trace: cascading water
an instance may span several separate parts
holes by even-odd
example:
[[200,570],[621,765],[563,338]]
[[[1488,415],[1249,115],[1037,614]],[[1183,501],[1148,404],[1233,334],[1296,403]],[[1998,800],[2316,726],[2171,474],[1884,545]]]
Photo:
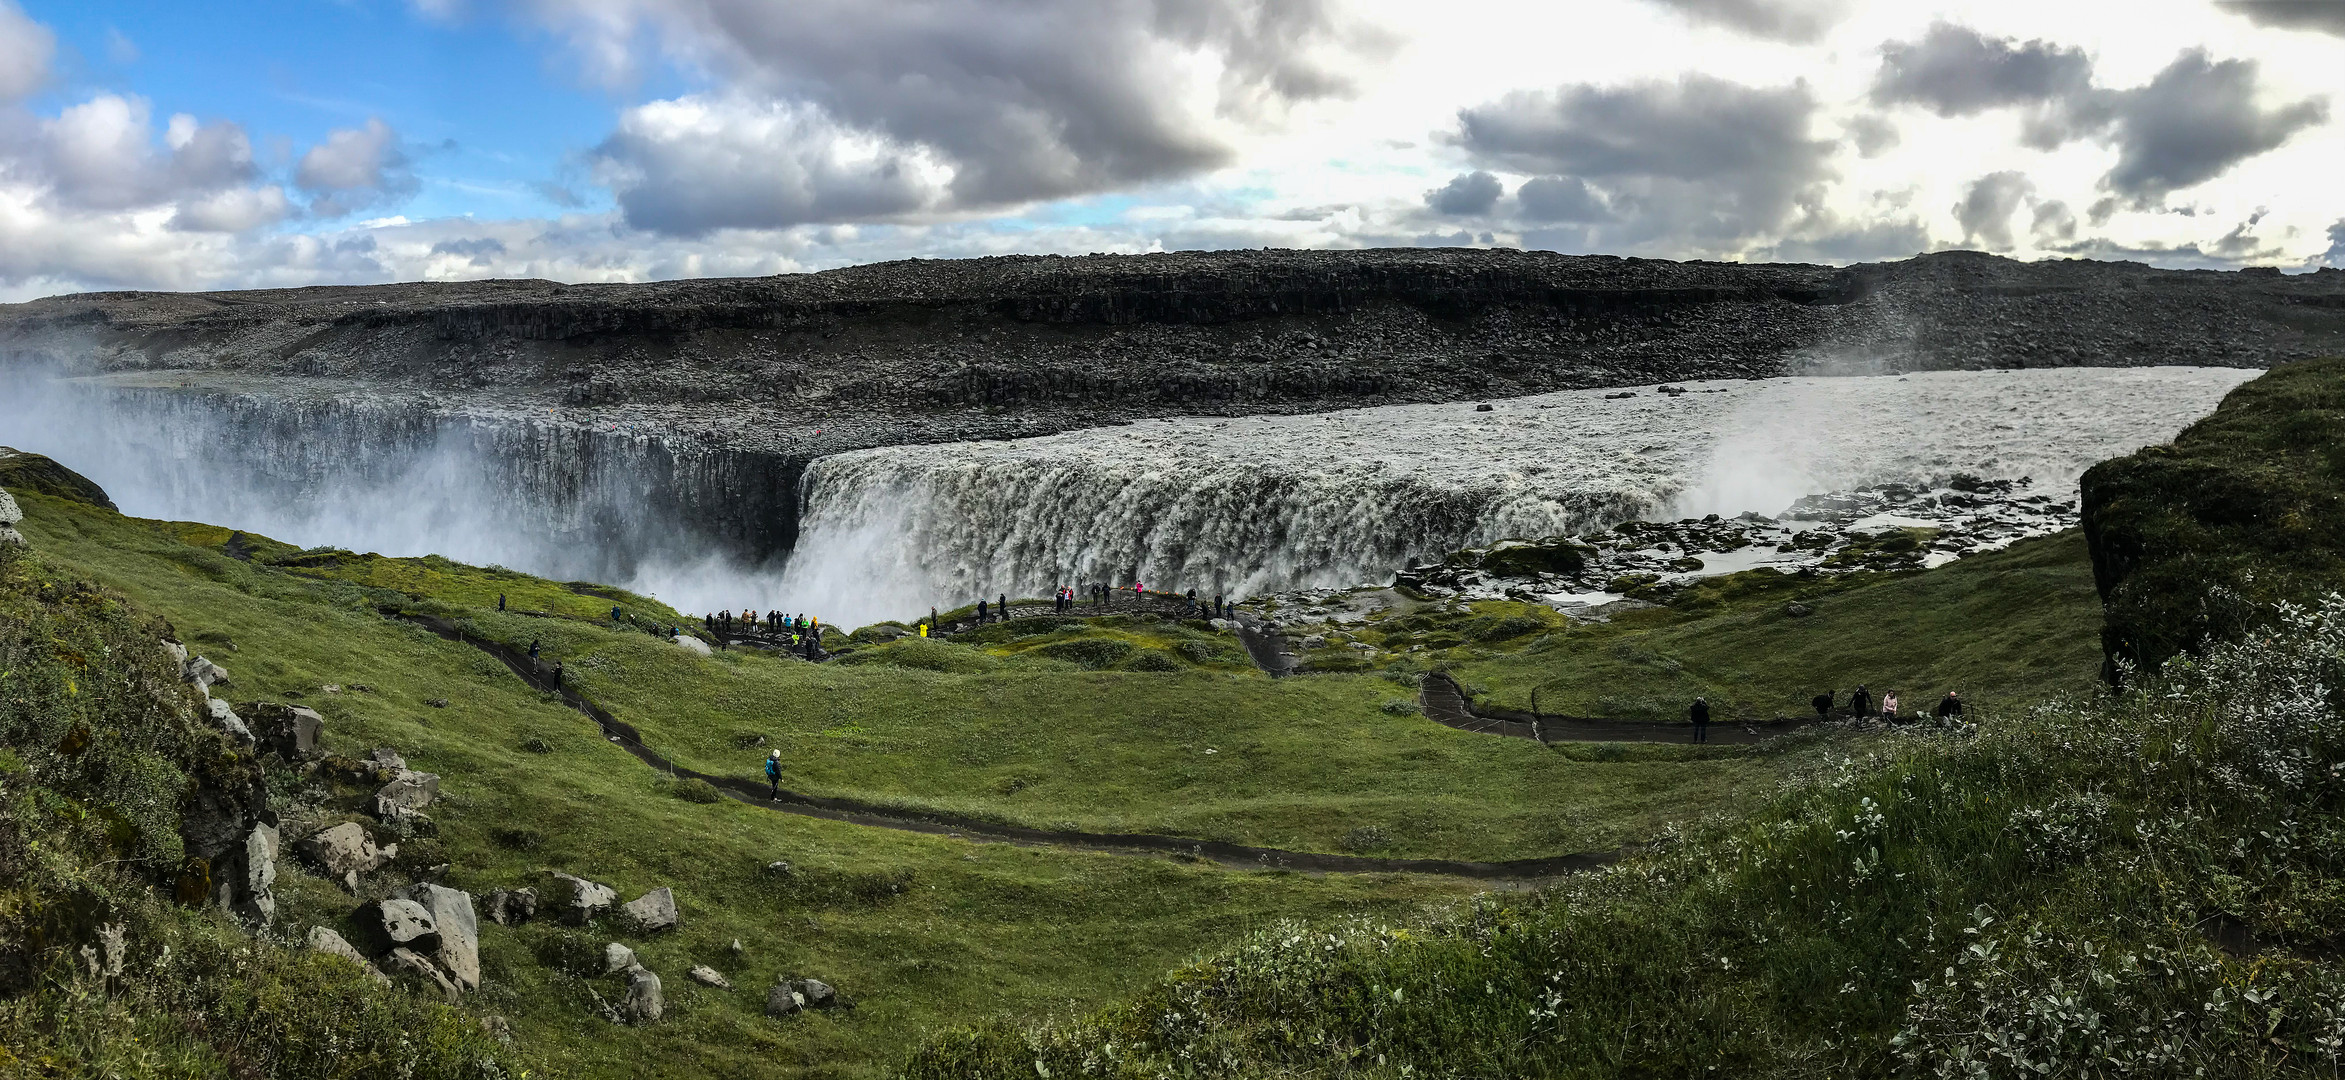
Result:
[[2169,438],[2257,371],[2225,368],[2063,369],[1684,384],[1684,393],[1576,391],[1492,403],[1394,406],[1294,417],[1161,420],[1010,442],[891,447],[819,459],[805,477],[800,542],[784,579],[784,593],[847,623],[1006,594],[1040,596],[1061,585],[1142,580],[1152,588],[1235,594],[1380,581],[1411,559],[1505,538],[1585,531],[1655,514],[1775,513],[1805,494],[1966,472],[1990,478],[2034,477],[2038,492],[2068,492],[2090,464]]

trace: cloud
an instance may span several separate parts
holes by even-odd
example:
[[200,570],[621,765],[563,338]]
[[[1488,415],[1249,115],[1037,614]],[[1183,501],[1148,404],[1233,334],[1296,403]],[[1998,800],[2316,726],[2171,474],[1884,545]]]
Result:
[[2286,29],[2309,30],[2345,36],[2345,5],[2332,0],[2219,0],[2218,6],[2244,16],[2258,25]]
[[410,167],[411,161],[397,132],[378,119],[370,118],[363,127],[335,130],[301,157],[294,178],[295,186],[312,195],[311,212],[321,217],[339,217],[412,194],[420,186]]
[[1882,59],[1869,96],[1878,104],[1918,104],[1944,117],[1965,116],[1995,108],[2066,100],[2091,86],[2092,63],[2082,50],[2037,40],[2022,43],[2012,38],[1988,38],[1971,28],[1937,21],[1917,42],[1888,42],[1881,47]]
[[1902,136],[1895,125],[1885,117],[1871,114],[1861,114],[1849,120],[1844,128],[1846,136],[1854,143],[1861,157],[1869,159],[1876,157],[1899,145]]
[[1486,170],[1457,175],[1441,188],[1425,193],[1425,204],[1437,214],[1458,216],[1481,215],[1491,211],[1504,192],[1499,180]]
[[1849,6],[1846,0],[1653,0],[1662,6],[1677,11],[1696,23],[1724,26],[1756,36],[1801,44],[1816,42],[1846,15]]
[[1969,186],[1962,201],[1952,211],[1964,229],[1965,243],[1982,238],[1990,250],[2005,251],[2015,246],[2010,225],[2011,217],[2034,191],[2034,184],[2023,174],[2016,171],[2002,171],[1981,176]]
[[2167,194],[2214,178],[2240,162],[2278,148],[2299,132],[2328,120],[2328,102],[2317,97],[2264,109],[2258,103],[2258,64],[2251,60],[2212,61],[2202,49],[2185,52],[2144,87],[2125,93],[2116,108],[2114,135],[2120,158],[2102,182],[2104,187],[2131,198],[2137,206],[2155,202]]
[[1812,188],[1828,177],[1832,142],[1810,138],[1808,130],[1817,105],[1806,84],[1758,89],[1703,75],[1688,75],[1674,82],[1648,82],[1619,87],[1573,86],[1550,92],[1518,92],[1460,113],[1458,142],[1480,162],[1514,172],[1576,179],[1601,192],[1615,216],[1634,224],[1634,232],[1609,234],[1609,239],[1630,242],[1666,237],[1717,244],[1757,235],[1782,225]]
[[241,233],[276,223],[293,215],[295,209],[282,186],[271,185],[263,188],[238,187],[190,197],[180,202],[169,226],[175,230],[202,232]]
[[1516,199],[1525,218],[1542,222],[1596,223],[1612,220],[1612,216],[1601,195],[1584,180],[1574,177],[1547,176],[1528,179],[1517,190]]
[[[709,74],[717,89],[632,109],[596,155],[632,225],[657,231],[786,226],[860,213],[949,212],[1010,206],[1192,175],[1234,161],[1236,132],[1276,122],[1295,104],[1348,93],[1360,57],[1379,53],[1387,44],[1340,16],[1328,0],[951,0],[877,6],[855,0],[611,0],[595,5],[538,4],[540,16],[565,34],[590,71],[610,81],[637,77],[645,40],[657,40],[670,61]],[[753,183],[731,173],[746,153],[783,156],[777,185]],[[704,153],[668,137],[689,128],[719,140]]]
[[2061,200],[2050,200],[2037,204],[2033,213],[2030,228],[2031,233],[2040,241],[2072,241],[2077,231],[2078,223],[2073,211]]
[[2341,219],[2327,229],[2327,236],[2331,243],[2329,249],[2319,260],[2326,266],[2345,269],[2345,219]]
[[40,89],[49,78],[49,65],[55,51],[55,36],[48,28],[30,19],[13,0],[0,0],[0,103],[22,99]]

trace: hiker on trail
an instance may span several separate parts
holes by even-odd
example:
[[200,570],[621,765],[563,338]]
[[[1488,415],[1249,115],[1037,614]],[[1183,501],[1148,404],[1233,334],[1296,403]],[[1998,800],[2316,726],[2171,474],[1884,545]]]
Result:
[[1000,595],[997,600],[996,610],[1000,619],[1006,621],[1010,616],[1009,605],[1005,594]]
[[538,660],[540,655],[540,642],[534,638],[530,644],[528,652],[529,658],[533,661]]
[[507,607],[505,594],[500,593],[498,597],[497,605],[497,609],[500,613],[506,611]]
[[777,748],[769,752],[769,756],[764,765],[764,769],[771,793],[771,798],[775,801],[779,801],[779,792],[778,783],[781,771],[779,763],[779,752]]
[[1186,593],[1187,609],[1188,612],[1193,613],[1198,610],[1197,594],[1195,589],[1193,588]]
[[1829,690],[1814,697],[1811,701],[1812,706],[1818,714],[1820,721],[1827,720],[1833,704],[1834,693]]
[[[938,621],[938,612],[933,606],[927,620],[926,626],[933,627],[937,625]],[[925,631],[923,636],[926,636]]]
[[1899,704],[1897,692],[1894,688],[1885,693],[1881,701],[1881,715],[1885,723],[1895,723]]
[[553,665],[552,678],[558,689],[563,685],[564,673],[563,663],[558,661]]
[[1143,582],[1135,581],[1133,585],[1133,589],[1136,601],[1143,601],[1145,597],[1145,587]]
[[988,603],[981,598],[976,605],[977,620],[982,625],[988,621]]
[[1704,698],[1697,697],[1690,708],[1690,714],[1694,729],[1694,743],[1706,743],[1708,729],[1710,722],[1710,710]]
[[621,607],[615,606],[612,609],[612,621],[617,624],[623,621]]
[[1854,692],[1851,701],[1851,711],[1853,716],[1860,718],[1870,715],[1871,696],[1866,686],[1860,685]]
[[1963,714],[1963,704],[1959,699],[1956,691],[1949,690],[1935,708],[1934,714],[1938,719],[1960,718]]

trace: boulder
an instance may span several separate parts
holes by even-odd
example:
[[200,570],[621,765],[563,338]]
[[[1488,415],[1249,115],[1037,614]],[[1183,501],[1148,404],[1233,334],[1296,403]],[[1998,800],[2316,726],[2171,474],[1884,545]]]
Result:
[[[406,771],[407,767],[403,757],[392,748],[375,748],[366,760],[367,764],[376,769],[396,775]],[[331,687],[328,692],[338,692],[340,687]]]
[[218,884],[220,906],[246,921],[265,925],[273,920],[277,904],[273,888],[276,877],[276,860],[280,851],[279,833],[275,826],[265,823],[256,824],[232,859],[225,861],[215,879]]
[[736,957],[742,956],[745,951],[745,947],[740,939],[736,938],[731,941],[730,950],[731,954]]
[[664,1010],[660,978],[648,969],[637,967],[630,970],[627,995],[620,1007],[621,1014],[631,1023],[647,1023],[659,1021]]
[[275,754],[289,763],[299,763],[319,756],[323,717],[313,710],[299,706],[288,706],[271,702],[256,702],[242,706],[243,717],[264,751]]
[[827,1008],[837,1003],[836,991],[830,986],[818,980],[812,979],[798,980],[793,987],[808,1008]]
[[639,933],[651,933],[674,928],[678,923],[678,913],[671,890],[667,887],[659,887],[624,905],[623,912],[629,924]]
[[478,952],[479,930],[472,896],[466,892],[430,883],[418,883],[403,890],[402,897],[426,909],[438,931],[440,942],[430,953],[445,973],[463,990],[477,990],[480,984],[481,972]]
[[400,948],[410,949],[420,954],[436,953],[442,943],[442,935],[429,909],[414,900],[393,897],[361,905],[351,917],[361,944],[373,952],[381,953]]
[[397,816],[399,810],[420,811],[436,800],[440,778],[435,774],[413,771],[401,771],[379,790],[373,800],[372,808],[375,816],[386,819]]
[[526,922],[536,914],[538,899],[535,888],[524,888],[510,890],[498,889],[486,895],[482,902],[482,912],[492,921],[501,925],[516,926]]
[[771,987],[768,992],[766,1007],[766,1014],[773,1018],[783,1018],[797,1013],[803,1010],[806,1004],[802,995],[786,982],[781,982]]
[[187,661],[183,668],[182,680],[196,684],[208,697],[210,686],[232,684],[227,671],[206,657],[199,655]]
[[610,912],[617,901],[617,894],[610,888],[585,879],[557,872],[553,877],[566,889],[562,894],[562,914],[565,920],[575,925],[584,925],[596,918]]
[[384,957],[384,966],[392,976],[414,978],[427,984],[435,990],[450,1004],[461,1003],[461,993],[457,986],[426,956],[407,948],[395,948]]
[[622,973],[639,966],[638,959],[632,949],[624,944],[613,942],[606,945],[605,952],[604,974],[609,975]]
[[256,742],[251,731],[226,700],[213,698],[206,701],[206,710],[213,725],[239,746],[247,747],[254,746]]
[[348,879],[351,875],[370,873],[396,856],[397,844],[378,850],[364,827],[354,822],[346,822],[318,832],[296,843],[296,851],[315,862],[335,877]]
[[175,669],[184,673],[188,656],[185,646],[179,642],[169,639],[162,639],[160,643],[163,650],[170,659]]
[[732,984],[724,975],[705,965],[696,965],[688,971],[688,978],[707,986],[719,989],[732,989]]
[[358,966],[377,982],[388,985],[390,980],[361,953],[339,934],[324,926],[312,926],[308,936],[308,944],[312,950],[343,958]]

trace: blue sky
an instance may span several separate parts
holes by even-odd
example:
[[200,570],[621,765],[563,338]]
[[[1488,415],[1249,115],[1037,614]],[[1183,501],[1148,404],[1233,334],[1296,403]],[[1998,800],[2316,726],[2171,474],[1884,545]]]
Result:
[[1189,248],[1473,243],[1662,257],[1853,262],[1966,246],[2022,257],[2129,258],[2176,266],[2345,266],[2345,196],[2324,179],[2344,170],[2345,7],[2272,0],[2141,0],[2122,9],[2016,0],[1453,0],[922,0],[258,0],[161,4],[108,0],[0,0],[0,301],[89,288],[210,288],[498,276],[607,280],[788,272],[900,257]]

